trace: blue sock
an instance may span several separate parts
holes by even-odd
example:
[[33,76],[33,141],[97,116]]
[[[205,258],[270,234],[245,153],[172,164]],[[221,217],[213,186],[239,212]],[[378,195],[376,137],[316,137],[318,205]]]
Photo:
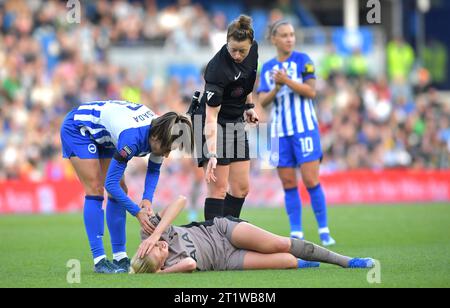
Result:
[[85,201],[83,213],[85,227],[89,242],[92,254],[94,259],[105,255],[103,243],[104,227],[104,210],[102,209],[102,205],[104,198],[99,196],[85,196]]
[[311,268],[320,267],[320,263],[319,262],[307,261],[301,259],[297,259],[298,263],[297,268],[301,269],[306,268]]
[[319,228],[319,229],[328,228],[327,212],[325,196],[322,188],[320,184],[318,184],[318,185],[312,188],[307,189],[309,193],[312,206],[315,215]]
[[294,188],[285,190],[285,203],[286,209],[289,219],[290,224],[291,232],[302,232],[302,223],[301,201],[297,186]]
[[122,206],[115,200],[111,198],[108,198],[107,206],[106,211],[106,219],[108,228],[110,235],[113,254],[116,254],[122,252],[126,252],[126,207]]

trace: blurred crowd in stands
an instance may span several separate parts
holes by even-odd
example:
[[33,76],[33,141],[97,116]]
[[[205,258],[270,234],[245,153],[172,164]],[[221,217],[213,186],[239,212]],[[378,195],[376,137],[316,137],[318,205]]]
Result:
[[[108,62],[107,54],[112,45],[154,44],[166,48],[174,48],[183,52],[191,52],[199,46],[210,47],[216,50],[223,44],[228,19],[224,13],[207,11],[201,4],[193,4],[188,0],[179,0],[177,4],[159,8],[156,0],[138,1],[102,0],[83,3],[81,24],[68,24],[66,18],[68,9],[65,1],[8,0],[0,2],[0,179],[29,179],[33,180],[71,178],[75,176],[68,162],[61,158],[59,128],[66,113],[83,102],[108,99],[121,99],[144,103],[159,114],[169,110],[186,111],[192,91],[202,88],[201,82],[182,85],[174,79],[159,85],[154,85],[146,74],[133,74],[126,69]],[[450,140],[450,102],[433,88],[433,81],[447,76],[439,76],[439,63],[436,68],[415,65],[417,57],[410,45],[398,39],[386,46],[387,76],[368,76],[367,64],[370,60],[357,52],[349,58],[340,57],[331,47],[325,59],[314,59],[319,73],[317,111],[320,123],[324,153],[323,170],[328,172],[362,168],[376,169],[402,167],[442,169],[449,167]],[[289,1],[273,1],[273,8],[267,12],[267,24],[285,15],[295,21],[286,5]],[[430,63],[436,62],[438,52],[427,56]],[[268,111],[259,109],[262,119],[268,121]]]

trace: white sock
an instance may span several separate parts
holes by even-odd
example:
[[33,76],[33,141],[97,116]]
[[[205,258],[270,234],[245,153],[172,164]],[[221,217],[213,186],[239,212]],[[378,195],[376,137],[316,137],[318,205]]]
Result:
[[103,256],[100,256],[94,259],[94,263],[95,265],[105,258],[106,258],[106,255],[101,255]]
[[127,253],[125,252],[118,252],[120,253],[115,253],[113,254],[113,258],[115,261],[119,261],[123,259],[124,258],[128,258]]
[[300,231],[293,231],[295,232],[291,232],[290,235],[291,237],[294,236],[298,238],[302,238],[300,239],[304,238],[304,233]]
[[323,228],[320,228],[319,230],[319,234],[321,234],[328,233],[329,235],[330,231],[328,227],[327,227]]

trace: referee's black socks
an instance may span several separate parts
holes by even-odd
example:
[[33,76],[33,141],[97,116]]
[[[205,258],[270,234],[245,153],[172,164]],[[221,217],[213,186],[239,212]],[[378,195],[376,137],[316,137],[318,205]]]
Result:
[[223,214],[224,208],[224,200],[222,199],[206,198],[205,203],[204,210],[205,220],[209,220],[214,218],[215,217],[222,217],[225,215]]
[[224,217],[230,215],[239,219],[241,211],[243,205],[245,201],[245,198],[237,198],[227,193],[227,194],[224,201],[224,206],[223,215]]

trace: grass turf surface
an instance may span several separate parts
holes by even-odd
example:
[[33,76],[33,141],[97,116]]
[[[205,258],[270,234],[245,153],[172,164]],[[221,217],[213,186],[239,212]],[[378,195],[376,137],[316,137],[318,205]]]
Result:
[[[367,279],[368,270],[347,270],[324,264],[319,269],[293,270],[272,270],[221,272],[198,272],[190,274],[144,275],[115,275],[111,276],[94,274],[81,214],[42,216],[0,216],[0,287],[116,287],[187,288],[286,288],[325,287],[450,287],[450,204],[372,206],[329,207],[330,229],[338,244],[331,249],[348,256],[373,257],[381,262],[381,284],[368,284]],[[244,211],[242,217],[257,225],[277,234],[285,235],[289,232],[287,218],[283,208],[275,209],[251,209]],[[310,207],[303,209],[303,217],[306,239],[318,242],[316,224]],[[128,251],[131,256],[138,246],[138,223],[133,217],[128,216],[127,234],[128,240]],[[69,259],[78,259],[81,263],[81,284],[68,284],[66,278],[69,269],[66,265]],[[108,232],[105,231],[105,247],[110,259],[111,255]],[[182,215],[175,224],[183,224],[187,222],[186,217]]]

